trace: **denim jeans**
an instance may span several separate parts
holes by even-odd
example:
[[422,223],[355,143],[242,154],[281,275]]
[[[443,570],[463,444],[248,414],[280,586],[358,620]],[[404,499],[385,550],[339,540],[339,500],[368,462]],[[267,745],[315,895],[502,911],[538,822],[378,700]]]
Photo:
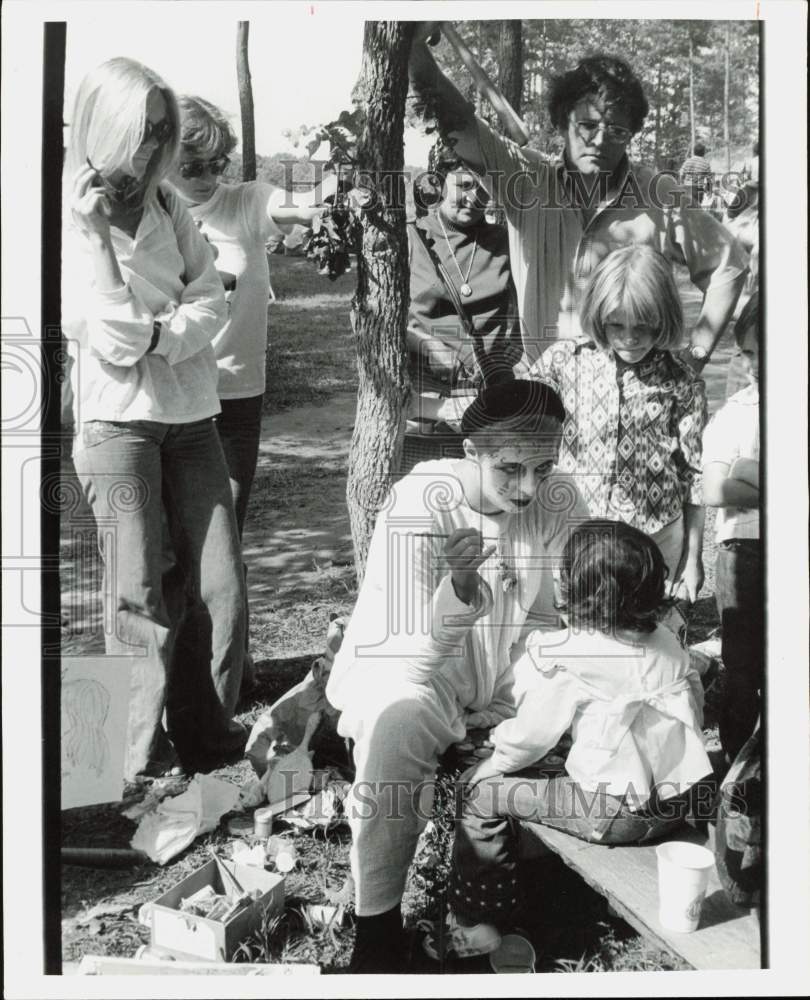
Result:
[[763,604],[760,542],[756,539],[733,539],[719,543],[716,562],[716,599],[722,627],[721,655],[725,672],[721,698],[719,725],[720,743],[725,752],[732,761],[754,730],[760,707],[758,693],[763,677]]
[[260,439],[263,395],[242,399],[221,399],[221,412],[214,420],[220,438],[228,470],[240,542],[242,537],[249,499],[257,463]]
[[689,794],[661,802],[645,812],[632,812],[622,799],[602,790],[587,791],[567,775],[544,777],[534,768],[517,774],[496,776],[479,782],[467,793],[459,786],[459,817],[456,827],[449,897],[452,910],[470,923],[485,922],[507,929],[514,926],[520,901],[517,878],[518,860],[517,820],[541,823],[585,840],[614,845],[645,842],[662,836],[683,823],[690,804]]
[[[257,464],[260,442],[263,395],[241,399],[220,399],[221,413],[214,419],[223,449],[228,470],[240,542],[241,544],[251,490]],[[243,683],[248,691],[255,682],[254,666],[249,650],[249,607],[247,593],[247,565],[242,563],[245,582],[245,653]]]
[[[77,473],[96,519],[105,571],[104,593],[107,653],[137,655],[132,683],[125,776],[129,779],[166,759],[168,749],[161,719],[165,708],[169,733],[185,767],[206,770],[245,744],[244,728],[232,721],[240,685],[244,644],[244,589],[237,532],[224,458],[212,419],[185,424],[163,424],[152,421],[117,422],[93,421],[83,426],[82,448],[74,457]],[[164,598],[162,516],[164,506],[174,550],[185,593],[183,614],[173,630]]]

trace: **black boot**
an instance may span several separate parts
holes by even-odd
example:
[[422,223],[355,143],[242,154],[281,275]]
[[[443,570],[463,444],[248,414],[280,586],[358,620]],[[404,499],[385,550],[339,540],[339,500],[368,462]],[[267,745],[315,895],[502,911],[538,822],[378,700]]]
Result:
[[402,925],[401,908],[398,906],[381,914],[365,917],[355,916],[355,942],[348,970],[352,974],[399,974],[406,971],[406,961],[407,939]]

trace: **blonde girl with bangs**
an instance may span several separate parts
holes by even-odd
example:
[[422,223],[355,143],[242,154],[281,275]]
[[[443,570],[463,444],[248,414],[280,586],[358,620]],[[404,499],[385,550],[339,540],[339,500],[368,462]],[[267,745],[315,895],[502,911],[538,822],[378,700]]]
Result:
[[[216,360],[211,342],[226,320],[226,301],[210,247],[165,179],[177,155],[181,134],[175,95],[154,72],[132,59],[116,58],[103,64],[81,81],[76,98],[64,178],[65,215],[62,270],[62,324],[74,361],[71,380],[76,407],[75,468],[99,527],[99,545],[104,563],[105,644],[109,654],[134,656],[125,778],[165,773],[179,762],[186,770],[210,770],[243,749],[247,733],[233,718],[241,679],[244,638],[244,592],[237,531],[225,462],[213,420],[219,409]],[[182,619],[172,629],[163,595],[162,512],[164,506],[187,597]]]
[[693,602],[703,583],[702,546],[704,511],[701,488],[702,434],[707,418],[705,384],[674,353],[683,337],[683,311],[670,264],[662,254],[644,244],[615,249],[594,270],[583,293],[579,320],[585,337],[557,342],[546,350],[529,374],[556,388],[566,408],[559,467],[574,476],[593,517],[621,520],[652,536],[662,551],[668,569],[670,595]]

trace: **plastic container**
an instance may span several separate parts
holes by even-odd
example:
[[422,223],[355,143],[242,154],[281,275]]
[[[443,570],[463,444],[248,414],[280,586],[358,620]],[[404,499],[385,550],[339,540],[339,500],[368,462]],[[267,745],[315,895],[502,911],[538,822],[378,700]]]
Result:
[[535,969],[536,953],[530,942],[522,936],[517,934],[508,934],[503,936],[501,943],[489,956],[491,966],[494,972],[501,974],[518,974],[533,973]]

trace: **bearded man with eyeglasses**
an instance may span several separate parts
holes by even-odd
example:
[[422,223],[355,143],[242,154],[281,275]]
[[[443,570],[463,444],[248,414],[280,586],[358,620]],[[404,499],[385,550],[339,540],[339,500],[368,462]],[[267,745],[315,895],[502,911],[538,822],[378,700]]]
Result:
[[476,117],[470,104],[438,69],[426,41],[437,29],[436,22],[421,22],[415,32],[410,61],[411,98],[417,109],[437,118],[457,154],[470,169],[487,174],[496,201],[503,207],[508,225],[512,271],[518,295],[526,360],[533,364],[551,341],[582,337],[578,317],[580,298],[589,275],[610,251],[631,244],[648,244],[688,269],[693,283],[703,292],[702,308],[682,358],[697,372],[704,366],[728,323],[745,280],[747,261],[745,252],[715,219],[695,206],[675,175],[631,162],[627,152],[633,138],[641,131],[649,108],[640,81],[626,62],[601,53],[582,60],[577,67],[551,80],[547,88],[549,114],[565,145],[557,161],[530,147],[521,148]]

